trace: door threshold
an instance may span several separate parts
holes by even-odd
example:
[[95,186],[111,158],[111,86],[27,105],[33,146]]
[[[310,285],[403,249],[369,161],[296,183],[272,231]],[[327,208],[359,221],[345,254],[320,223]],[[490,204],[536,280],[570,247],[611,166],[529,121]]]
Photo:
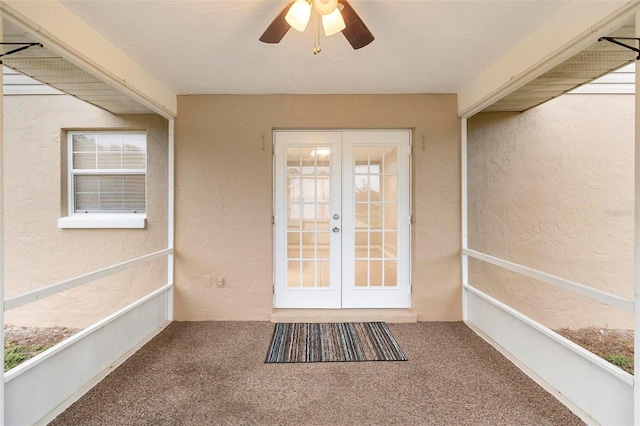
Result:
[[302,322],[313,323],[336,322],[376,322],[380,321],[390,323],[417,323],[417,313],[409,309],[274,309],[271,314],[270,321],[274,323],[281,323]]

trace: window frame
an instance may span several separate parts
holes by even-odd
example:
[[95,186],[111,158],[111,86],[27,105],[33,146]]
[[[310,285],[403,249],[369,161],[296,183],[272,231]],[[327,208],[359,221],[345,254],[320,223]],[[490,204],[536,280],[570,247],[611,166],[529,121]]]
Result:
[[[148,204],[148,132],[144,130],[114,130],[70,130],[66,132],[66,154],[67,204],[67,216],[61,217],[58,221],[59,228],[146,228],[146,212]],[[145,169],[73,169],[73,136],[78,134],[93,135],[107,134],[114,135],[136,134],[145,136]],[[102,176],[100,175],[129,176],[145,176],[145,183],[144,196],[145,212],[125,211],[109,211],[105,210],[76,212],[76,176]]]

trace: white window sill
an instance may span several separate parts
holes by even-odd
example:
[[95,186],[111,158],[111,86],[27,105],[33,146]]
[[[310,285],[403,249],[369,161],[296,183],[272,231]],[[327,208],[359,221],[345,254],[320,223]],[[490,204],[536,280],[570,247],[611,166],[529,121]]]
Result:
[[146,214],[94,213],[88,213],[84,214],[75,214],[58,219],[58,227],[62,229],[74,228],[79,229],[93,229],[122,228],[134,228],[141,229],[146,228]]

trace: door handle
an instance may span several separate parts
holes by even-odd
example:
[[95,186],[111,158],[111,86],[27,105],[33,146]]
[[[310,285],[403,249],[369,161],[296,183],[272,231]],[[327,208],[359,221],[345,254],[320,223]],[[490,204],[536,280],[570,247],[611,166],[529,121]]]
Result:
[[335,233],[338,233],[340,230],[341,229],[337,227],[333,227],[332,231]]

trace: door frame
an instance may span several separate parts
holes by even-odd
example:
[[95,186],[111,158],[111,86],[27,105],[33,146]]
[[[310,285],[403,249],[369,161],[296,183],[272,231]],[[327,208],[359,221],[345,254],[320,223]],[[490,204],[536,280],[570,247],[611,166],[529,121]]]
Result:
[[[295,309],[312,309],[316,308],[327,309],[349,309],[353,308],[370,309],[410,309],[412,305],[412,237],[413,231],[412,227],[413,207],[413,166],[412,162],[413,138],[413,130],[408,128],[402,129],[273,129],[272,136],[272,214],[273,236],[273,274],[272,278],[273,292],[273,309],[283,309],[277,307],[277,284],[278,253],[284,254],[285,252],[280,245],[277,230],[278,190],[276,177],[282,164],[278,163],[277,142],[277,133],[320,133],[324,132],[331,133],[339,133],[342,137],[343,133],[375,133],[388,132],[399,133],[403,132],[407,134],[408,144],[405,152],[408,158],[405,173],[406,177],[405,184],[407,212],[406,225],[407,229],[406,242],[406,255],[404,259],[404,264],[406,268],[406,278],[408,282],[406,286],[406,297],[407,303],[399,306],[374,307],[360,306],[344,307],[344,280],[345,268],[341,267],[342,273],[340,284],[341,299],[339,306],[320,306],[314,303],[308,306],[296,306]],[[339,144],[338,151],[339,162],[338,167],[344,179],[344,153],[340,153],[344,144],[341,137]],[[344,212],[344,196],[342,192],[342,183],[338,188],[340,192],[341,216]],[[343,232],[340,232],[341,239],[345,238]],[[332,183],[332,192],[335,187]],[[334,156],[331,162],[335,162]]]

